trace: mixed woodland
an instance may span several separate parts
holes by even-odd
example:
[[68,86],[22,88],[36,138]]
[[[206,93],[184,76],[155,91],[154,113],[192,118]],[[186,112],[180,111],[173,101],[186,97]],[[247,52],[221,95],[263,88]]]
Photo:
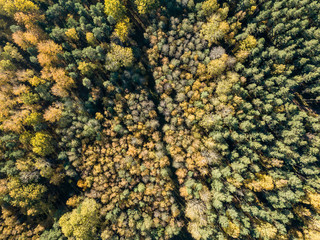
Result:
[[0,240],[192,240],[320,240],[320,1],[314,0],[0,0]]

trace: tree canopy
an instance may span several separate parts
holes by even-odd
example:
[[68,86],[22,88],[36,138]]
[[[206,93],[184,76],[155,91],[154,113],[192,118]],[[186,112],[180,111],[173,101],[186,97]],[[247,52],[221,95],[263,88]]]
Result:
[[87,1],[73,0],[46,1],[40,0],[0,0],[0,239],[63,240],[67,239],[156,240],[182,239],[209,240],[252,239],[263,240],[318,240],[320,235],[320,122],[319,114],[320,86],[319,81],[320,65],[320,3],[316,0],[123,0]]

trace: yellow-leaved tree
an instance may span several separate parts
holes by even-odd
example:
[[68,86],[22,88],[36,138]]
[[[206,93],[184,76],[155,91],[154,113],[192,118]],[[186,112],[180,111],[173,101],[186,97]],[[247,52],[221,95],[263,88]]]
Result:
[[0,0],[0,12],[3,12],[7,15],[12,16],[17,12],[33,12],[39,10],[39,8],[33,1],[27,0]]
[[95,239],[96,233],[97,233],[97,229],[100,223],[99,215],[99,211],[100,205],[93,199],[86,198],[78,207],[71,212],[64,214],[59,220],[59,224],[65,236],[71,239],[84,240],[88,240]]

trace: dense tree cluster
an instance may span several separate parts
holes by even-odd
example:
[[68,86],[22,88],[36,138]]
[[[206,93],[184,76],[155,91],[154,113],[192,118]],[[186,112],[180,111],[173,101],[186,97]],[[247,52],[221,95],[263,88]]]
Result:
[[320,3],[316,0],[220,0],[108,0],[102,1],[58,0],[54,1],[32,0],[0,0],[0,239],[80,240],[103,239],[125,240],[130,239],[218,239],[284,239],[318,240],[320,235],[320,135],[319,106],[320,86],[319,79]]

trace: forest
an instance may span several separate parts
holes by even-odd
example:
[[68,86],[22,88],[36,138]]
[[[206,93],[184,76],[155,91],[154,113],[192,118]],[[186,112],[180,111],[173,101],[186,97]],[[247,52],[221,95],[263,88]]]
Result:
[[316,0],[0,0],[0,240],[272,240],[320,240],[320,2]]

